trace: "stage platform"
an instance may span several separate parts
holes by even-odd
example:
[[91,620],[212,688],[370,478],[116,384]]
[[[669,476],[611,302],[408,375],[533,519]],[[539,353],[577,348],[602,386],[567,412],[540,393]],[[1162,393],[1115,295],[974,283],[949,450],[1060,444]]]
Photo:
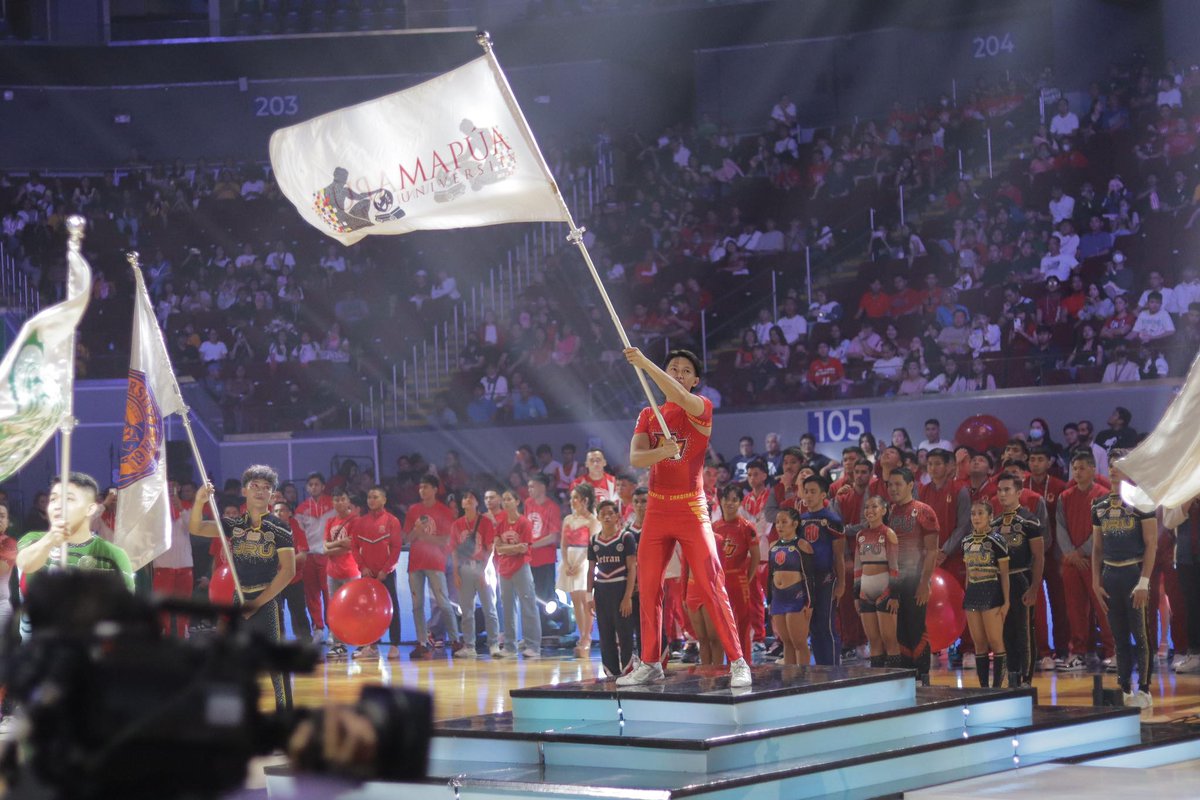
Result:
[[[367,784],[346,797],[403,800],[487,798],[628,798],[632,800],[670,800],[674,798],[871,798],[1144,744],[1137,709],[1039,706],[1033,689],[965,689],[917,686],[912,671],[858,667],[804,667],[756,666],[752,688],[730,690],[727,670],[697,667],[673,669],[664,682],[619,690],[611,681],[585,681],[511,691],[511,711],[436,722],[427,781],[420,784]],[[268,769],[267,783],[271,798],[290,798],[299,787],[284,769]]]

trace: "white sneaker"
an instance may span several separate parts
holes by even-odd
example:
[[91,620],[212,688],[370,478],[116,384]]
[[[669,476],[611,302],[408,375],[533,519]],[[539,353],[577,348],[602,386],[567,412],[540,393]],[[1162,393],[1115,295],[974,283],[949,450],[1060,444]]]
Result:
[[744,658],[740,658],[732,663],[730,669],[730,688],[743,688],[752,686],[751,669]]
[[489,653],[492,658],[501,658],[505,655],[502,649],[498,644],[492,644],[489,649]]
[[1123,691],[1122,695],[1123,705],[1126,707],[1136,707],[1135,697],[1134,693],[1124,693]]
[[1190,653],[1184,656],[1182,660],[1176,662],[1175,667],[1175,672],[1179,674],[1195,674],[1200,673],[1200,654],[1194,654]]
[[1061,664],[1057,664],[1056,667],[1059,671],[1078,671],[1086,668],[1086,663],[1084,659],[1079,656],[1071,656],[1070,658]]
[[963,654],[962,659],[962,669],[967,670],[975,669],[976,665],[976,653],[968,652]]
[[1038,667],[1039,671],[1055,671],[1057,662],[1053,656],[1045,656],[1039,662]]
[[1126,705],[1131,705],[1144,710],[1152,708],[1153,704],[1152,696],[1146,691],[1139,690],[1132,695],[1131,702],[1127,702]]
[[660,663],[640,663],[633,671],[616,679],[617,686],[636,686],[664,680],[665,676]]
[[530,647],[527,647],[519,653],[525,658],[528,659],[537,659],[541,657],[541,653],[537,650]]
[[627,675],[639,668],[643,663],[638,655],[634,654],[631,658],[629,663],[620,675]]
[[858,657],[860,661],[868,661],[871,655],[869,645],[864,645],[859,646],[856,650]]

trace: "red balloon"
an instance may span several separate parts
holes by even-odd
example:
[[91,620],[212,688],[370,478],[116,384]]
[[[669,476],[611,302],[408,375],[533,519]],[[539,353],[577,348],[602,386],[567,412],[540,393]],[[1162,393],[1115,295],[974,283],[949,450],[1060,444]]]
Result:
[[1009,438],[1007,429],[1003,422],[991,415],[979,414],[970,417],[963,421],[958,428],[955,435],[955,440],[958,445],[965,445],[979,452],[992,449],[1002,450]]
[[389,626],[394,612],[392,601],[384,585],[378,579],[362,577],[343,585],[330,600],[327,613],[330,629],[340,642],[354,646],[363,646],[377,642]]
[[961,637],[966,625],[966,613],[963,608],[964,590],[955,578],[943,569],[939,568],[934,571],[931,581],[930,595],[926,610],[926,629],[931,651],[937,652],[946,649]]
[[235,589],[232,574],[227,564],[221,564],[212,574],[208,588],[209,601],[218,605],[232,605],[234,601]]

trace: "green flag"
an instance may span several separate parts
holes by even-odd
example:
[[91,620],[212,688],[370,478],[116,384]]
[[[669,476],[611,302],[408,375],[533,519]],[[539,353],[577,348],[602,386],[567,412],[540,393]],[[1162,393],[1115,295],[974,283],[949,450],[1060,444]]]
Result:
[[68,299],[44,309],[24,323],[13,344],[0,363],[0,481],[6,480],[38,453],[59,426],[72,386],[70,365],[73,357],[73,335],[85,311],[91,292],[91,271],[87,262],[79,253],[68,251]]

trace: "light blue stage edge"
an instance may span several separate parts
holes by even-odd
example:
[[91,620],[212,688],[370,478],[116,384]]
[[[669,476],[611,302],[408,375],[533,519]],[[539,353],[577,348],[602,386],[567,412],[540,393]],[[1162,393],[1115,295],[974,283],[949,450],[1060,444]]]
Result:
[[[790,798],[870,798],[999,774],[1017,775],[1030,766],[1105,753],[1105,765],[1121,759],[1150,763],[1197,758],[1196,750],[1176,745],[1154,757],[1133,755],[1142,744],[1139,717],[1135,709],[1039,707],[1031,689],[972,690],[917,687],[912,671],[858,667],[761,667],[754,668],[754,688],[730,690],[726,671],[697,667],[672,670],[664,683],[618,691],[612,682],[581,682],[512,691],[512,712],[437,722],[426,783],[373,783],[323,796],[378,800],[585,798],[748,800]],[[309,783],[281,768],[267,769],[267,786],[271,798],[299,797]]]

